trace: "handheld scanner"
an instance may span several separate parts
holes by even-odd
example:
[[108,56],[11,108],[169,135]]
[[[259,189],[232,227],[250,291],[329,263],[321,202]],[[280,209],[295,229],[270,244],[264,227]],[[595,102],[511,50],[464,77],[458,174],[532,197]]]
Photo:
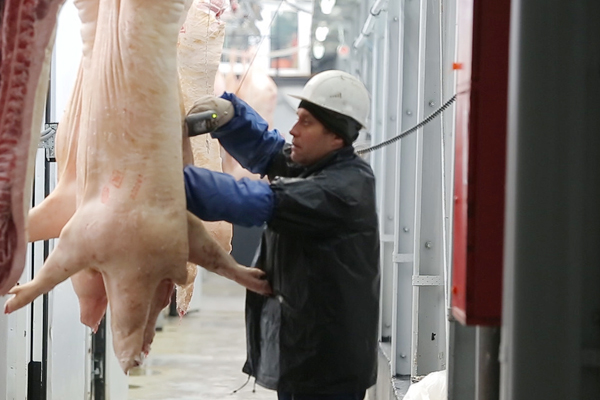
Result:
[[185,117],[185,121],[188,131],[188,137],[192,137],[211,132],[217,128],[216,121],[218,116],[215,110],[208,110],[207,111],[191,114]]

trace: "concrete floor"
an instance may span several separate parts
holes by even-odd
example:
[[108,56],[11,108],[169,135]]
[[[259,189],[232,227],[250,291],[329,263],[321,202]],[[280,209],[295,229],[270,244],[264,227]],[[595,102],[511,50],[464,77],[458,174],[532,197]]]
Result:
[[130,372],[128,400],[214,400],[218,399],[241,400],[276,400],[276,393],[256,385],[253,393],[253,379],[244,387],[237,392],[232,393],[246,382],[248,376],[241,372],[246,352],[244,318],[244,301],[245,289],[230,281],[211,273],[205,273],[203,280],[200,309],[190,313],[183,318],[173,317],[165,318],[162,331],[157,332],[151,351],[143,366]]

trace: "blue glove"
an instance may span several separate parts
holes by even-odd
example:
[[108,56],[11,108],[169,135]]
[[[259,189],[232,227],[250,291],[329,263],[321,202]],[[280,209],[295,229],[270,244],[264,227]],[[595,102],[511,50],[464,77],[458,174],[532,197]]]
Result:
[[272,159],[283,148],[285,141],[276,129],[269,131],[267,122],[253,109],[246,103],[233,94],[225,92],[220,98],[228,100],[234,105],[235,117],[212,133],[212,137],[217,139],[227,152],[235,158],[243,167],[262,176],[266,175]]
[[231,175],[193,166],[188,164],[184,169],[184,175],[187,205],[187,209],[202,220],[209,221],[218,221],[222,220],[245,227],[260,226],[271,219],[274,206],[274,195],[269,184],[263,181],[244,178],[238,181]]

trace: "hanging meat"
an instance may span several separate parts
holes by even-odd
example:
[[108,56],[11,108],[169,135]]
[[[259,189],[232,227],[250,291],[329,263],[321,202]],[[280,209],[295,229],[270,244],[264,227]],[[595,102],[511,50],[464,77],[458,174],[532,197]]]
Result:
[[4,295],[15,284],[22,274],[25,264],[27,239],[26,216],[31,192],[32,164],[28,161],[37,147],[47,86],[51,52],[58,9],[65,0],[7,0],[0,3],[2,14],[2,33],[0,77],[0,295]]
[[[179,34],[177,48],[179,77],[181,85],[181,91],[184,108],[187,113],[198,98],[213,93],[215,77],[219,66],[225,33],[225,25],[220,20],[220,16],[226,9],[226,2],[219,0],[193,0]],[[220,146],[217,140],[211,138],[209,134],[191,138],[191,145],[195,165],[217,171],[222,171],[221,165]],[[177,309],[181,316],[187,312],[193,291],[197,269],[195,265],[188,265],[188,282],[182,286],[177,285]],[[223,221],[218,222],[204,222],[205,227],[210,233],[227,252],[231,251],[232,225]]]
[[277,103],[278,91],[277,86],[265,68],[253,63],[247,61],[254,59],[254,52],[259,51],[255,48],[251,47],[244,56],[244,72],[234,86],[235,90],[228,89],[234,92],[239,97],[248,103],[269,125],[269,129],[273,128],[275,110]]
[[[268,291],[266,284],[258,280],[260,273],[238,266],[208,234],[201,221],[185,211],[182,166],[182,123],[184,108],[181,101],[177,65],[177,38],[189,2],[182,0],[75,0],[82,22],[83,56],[76,86],[63,121],[57,150],[63,162],[59,169],[64,192],[55,194],[59,205],[61,196],[68,199],[63,215],[43,226],[32,230],[36,239],[61,235],[58,244],[34,280],[9,290],[14,296],[5,303],[5,312],[15,311],[71,276],[80,301],[83,322],[95,328],[109,303],[114,350],[124,372],[140,364],[152,341],[157,314],[169,303],[174,283],[185,284],[188,276],[186,261],[190,261],[235,280],[252,289],[263,293]],[[17,255],[23,250],[26,238],[23,231],[19,237],[23,245],[16,248],[9,236],[2,236],[2,245]],[[32,99],[23,99],[17,106],[30,111],[23,119],[39,114],[32,108]],[[4,294],[21,273],[11,270],[0,294]],[[21,220],[13,223],[16,233],[24,230],[24,206],[22,201],[19,210]],[[13,183],[14,193],[30,185],[24,177],[17,186]],[[27,156],[21,152],[12,162],[27,164]],[[50,1],[48,6],[54,6],[52,17],[54,22],[60,1]],[[33,15],[33,22],[45,21],[38,10]],[[41,37],[36,33],[33,40],[40,48]],[[3,62],[2,87],[5,78]],[[21,192],[20,199],[29,197]],[[40,220],[32,214],[33,222]]]

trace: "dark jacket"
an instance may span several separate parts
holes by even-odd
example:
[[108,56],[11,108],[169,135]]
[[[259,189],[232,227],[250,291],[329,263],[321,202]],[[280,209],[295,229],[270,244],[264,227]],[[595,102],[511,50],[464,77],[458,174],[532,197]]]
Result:
[[379,308],[379,242],[377,218],[375,208],[375,185],[372,171],[368,164],[355,154],[352,147],[345,147],[306,170],[290,165],[287,148],[277,156],[268,172],[275,197],[274,214],[263,236],[257,267],[266,271],[275,295],[267,298],[248,291],[246,303],[248,358],[243,371],[256,377],[256,382],[268,388],[294,393],[320,394],[325,393],[351,393],[366,389],[375,383]]
[[[213,134],[231,155],[252,172],[269,175],[270,201],[253,202],[257,204],[272,204],[255,267],[265,270],[274,292],[273,297],[265,297],[249,291],[246,298],[247,360],[242,371],[256,377],[256,382],[265,387],[290,393],[317,394],[352,393],[367,389],[376,382],[380,282],[378,222],[376,212],[374,176],[369,164],[356,155],[351,145],[336,151],[314,165],[305,168],[291,162],[288,147],[276,130],[269,131],[267,123],[245,103],[232,94],[225,93],[223,97],[231,101],[235,109],[235,117]],[[265,193],[264,186],[245,193]]]

